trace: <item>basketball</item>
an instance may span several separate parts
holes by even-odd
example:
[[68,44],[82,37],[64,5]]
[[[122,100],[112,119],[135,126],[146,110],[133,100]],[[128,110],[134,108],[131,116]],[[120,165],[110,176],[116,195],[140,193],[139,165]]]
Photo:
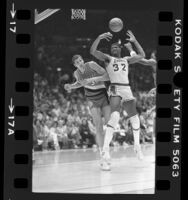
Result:
[[122,30],[123,26],[123,21],[119,18],[114,18],[109,21],[109,26],[110,30],[114,32],[118,32]]

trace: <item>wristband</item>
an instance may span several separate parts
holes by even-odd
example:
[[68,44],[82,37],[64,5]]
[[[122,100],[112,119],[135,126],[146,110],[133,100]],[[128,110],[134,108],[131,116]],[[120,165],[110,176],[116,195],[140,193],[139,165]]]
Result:
[[132,56],[136,55],[136,52],[135,51],[131,51],[130,54]]

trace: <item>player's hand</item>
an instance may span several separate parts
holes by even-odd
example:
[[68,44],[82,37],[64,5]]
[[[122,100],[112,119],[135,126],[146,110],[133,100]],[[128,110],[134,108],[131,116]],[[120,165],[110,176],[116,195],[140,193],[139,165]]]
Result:
[[133,49],[132,45],[129,41],[128,43],[125,43],[124,46],[130,51],[134,50]]
[[69,84],[65,84],[64,87],[64,88],[69,94],[71,91],[71,85]]
[[128,30],[127,32],[127,36],[129,36],[129,38],[125,40],[128,40],[130,42],[135,42],[136,40],[136,39],[133,33],[131,32],[133,31]]
[[104,33],[100,35],[99,36],[100,41],[102,39],[107,39],[105,40],[110,41],[110,38],[111,40],[113,35],[109,32],[105,33]]

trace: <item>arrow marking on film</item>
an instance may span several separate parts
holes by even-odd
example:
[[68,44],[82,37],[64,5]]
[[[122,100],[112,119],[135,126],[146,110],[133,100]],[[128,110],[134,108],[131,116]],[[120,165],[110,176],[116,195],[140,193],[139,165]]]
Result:
[[16,13],[15,7],[13,2],[12,4],[12,10],[10,10],[10,11],[12,18],[14,18]]

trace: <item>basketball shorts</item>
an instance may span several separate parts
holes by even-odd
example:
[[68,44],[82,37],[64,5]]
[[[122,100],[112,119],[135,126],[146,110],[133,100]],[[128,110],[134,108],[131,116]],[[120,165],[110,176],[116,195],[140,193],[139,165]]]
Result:
[[120,98],[124,101],[128,101],[136,99],[135,98],[132,93],[131,89],[129,85],[123,85],[123,84],[121,85],[111,84],[109,88],[108,93],[109,97],[116,96],[122,97]]
[[106,106],[109,105],[109,101],[108,96],[106,89],[107,88],[103,88],[94,90],[86,88],[84,88],[85,92],[85,97],[86,95],[89,105],[90,109],[94,107],[98,107],[101,108]]

